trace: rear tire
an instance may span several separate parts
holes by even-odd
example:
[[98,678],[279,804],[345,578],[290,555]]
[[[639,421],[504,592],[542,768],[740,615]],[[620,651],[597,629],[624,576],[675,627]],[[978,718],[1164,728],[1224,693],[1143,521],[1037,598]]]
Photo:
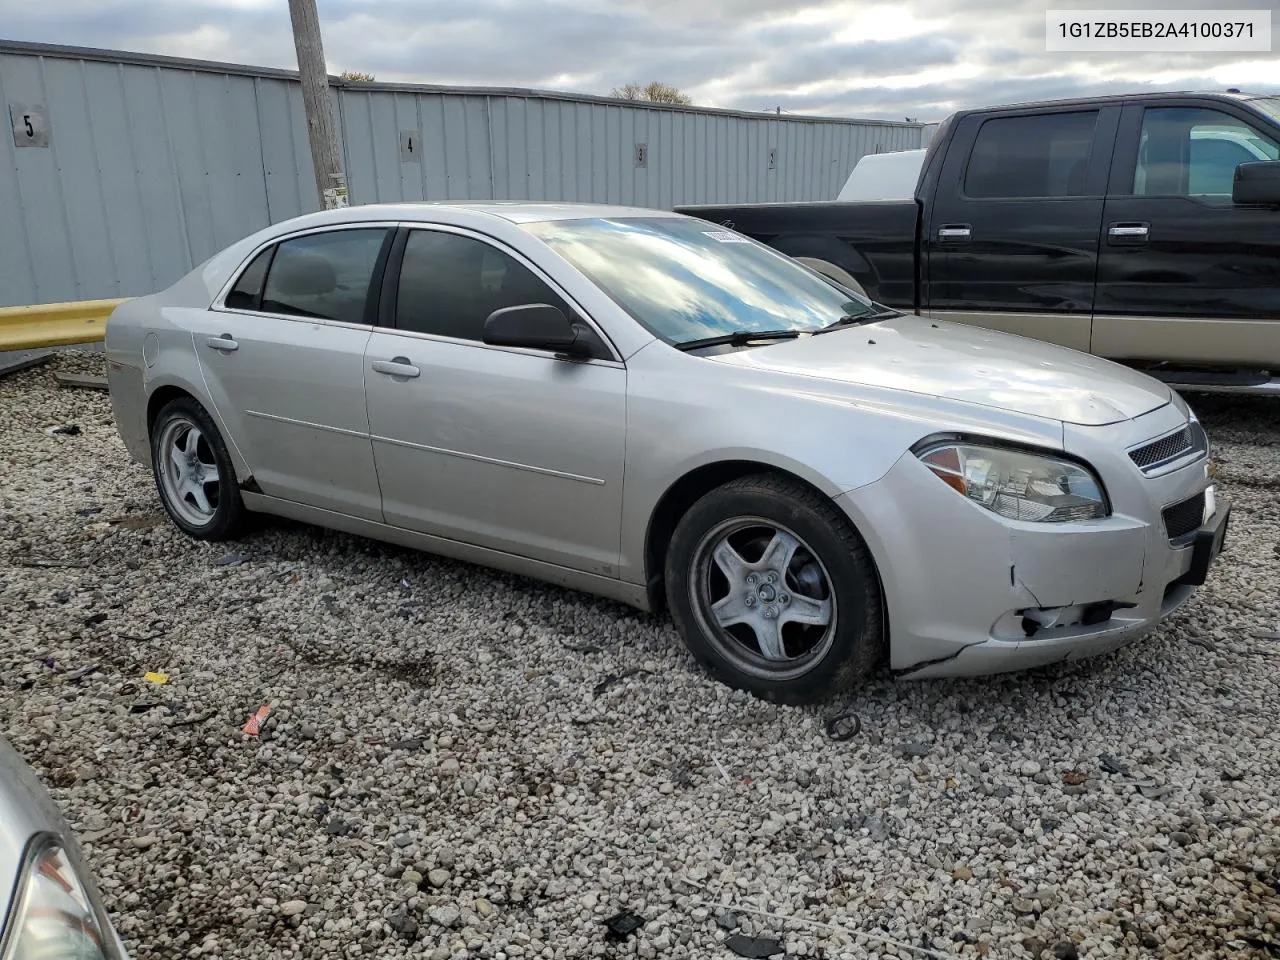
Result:
[[879,582],[871,556],[858,533],[827,497],[795,480],[771,474],[756,474],[729,482],[703,496],[680,518],[666,554],[665,589],[674,620],[693,656],[719,681],[772,701],[794,704],[814,703],[872,672],[884,652]]
[[181,397],[169,402],[160,410],[151,426],[150,434],[153,474],[162,504],[170,518],[183,532],[196,539],[211,541],[234,539],[243,533],[247,525],[247,511],[241,497],[233,464],[216,425],[200,404],[190,397]]

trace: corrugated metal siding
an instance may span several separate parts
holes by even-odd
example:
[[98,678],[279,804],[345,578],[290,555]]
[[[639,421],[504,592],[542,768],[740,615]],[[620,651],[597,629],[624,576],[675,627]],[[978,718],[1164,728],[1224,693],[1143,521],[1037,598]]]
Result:
[[[213,253],[256,229],[317,208],[300,87],[288,72],[109,52],[0,42],[0,305],[132,296],[162,288]],[[816,200],[834,197],[860,155],[920,146],[921,125],[815,119],[625,104],[605,99],[522,91],[356,84],[335,87],[351,202],[512,199],[618,202],[664,209],[682,203]],[[42,104],[50,125],[50,147],[17,149],[8,130],[8,104]],[[399,141],[406,130],[418,137],[417,161],[403,163]],[[635,163],[638,143],[648,151],[644,166]]]
[[[587,104],[534,97],[420,94],[347,87],[338,91],[345,137],[348,183],[353,203],[422,199],[556,200],[625,203],[666,209],[684,203],[824,199],[834,197],[858,158],[865,154],[914,148],[921,142],[919,126],[817,122],[775,117],[748,118],[613,104]],[[421,163],[400,163],[400,137],[411,130],[422,142]],[[637,167],[634,152],[640,143],[647,148],[647,164]],[[776,169],[768,169],[768,150],[776,149]],[[454,109],[441,108],[446,99]]]

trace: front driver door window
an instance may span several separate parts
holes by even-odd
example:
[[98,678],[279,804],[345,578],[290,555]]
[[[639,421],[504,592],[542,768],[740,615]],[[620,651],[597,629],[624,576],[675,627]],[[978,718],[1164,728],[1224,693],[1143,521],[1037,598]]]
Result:
[[626,369],[599,343],[599,360],[561,361],[552,354],[483,345],[483,322],[494,309],[531,303],[550,303],[572,316],[572,306],[524,261],[489,241],[463,233],[422,229],[409,232],[398,277],[390,277],[386,289],[395,291],[394,328],[375,328],[367,350],[366,375],[369,418],[386,522],[429,534],[608,576],[616,573],[619,547],[625,424]]
[[1280,253],[1280,214],[1270,209],[1235,205],[1232,200],[1233,173],[1240,162],[1273,160],[1280,155],[1276,139],[1240,115],[1206,106],[1176,105],[1145,107],[1136,104],[1125,107],[1123,126],[1140,134],[1117,164],[1132,163],[1132,176],[1118,166],[1113,184],[1121,187],[1107,197],[1099,259],[1091,351],[1114,359],[1171,361],[1191,365],[1274,369],[1280,365],[1280,307],[1275,294]]
[[1280,148],[1275,141],[1236,118],[1216,110],[1200,108],[1153,108],[1145,112],[1134,178],[1134,196],[1174,196],[1193,197],[1219,205],[1230,203],[1235,168],[1241,163],[1263,160],[1274,160],[1280,157]]

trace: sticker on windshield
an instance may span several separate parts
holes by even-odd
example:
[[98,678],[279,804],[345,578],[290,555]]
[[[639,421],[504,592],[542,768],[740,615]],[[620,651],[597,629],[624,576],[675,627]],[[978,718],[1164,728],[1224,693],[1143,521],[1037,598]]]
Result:
[[747,238],[732,232],[720,231],[703,232],[703,235],[722,243],[744,243],[749,242]]

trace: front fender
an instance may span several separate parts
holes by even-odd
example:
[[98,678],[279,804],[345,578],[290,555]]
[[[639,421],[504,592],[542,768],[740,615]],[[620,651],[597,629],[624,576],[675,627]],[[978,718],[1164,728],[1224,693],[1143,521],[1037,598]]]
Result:
[[1062,440],[1062,423],[907,392],[750,368],[674,352],[668,345],[655,341],[628,360],[627,441],[619,560],[621,577],[635,583],[646,582],[645,548],[653,513],[671,487],[697,469],[728,461],[752,463],[792,474],[833,499],[881,479],[917,441],[940,431],[993,436],[1060,449]]

